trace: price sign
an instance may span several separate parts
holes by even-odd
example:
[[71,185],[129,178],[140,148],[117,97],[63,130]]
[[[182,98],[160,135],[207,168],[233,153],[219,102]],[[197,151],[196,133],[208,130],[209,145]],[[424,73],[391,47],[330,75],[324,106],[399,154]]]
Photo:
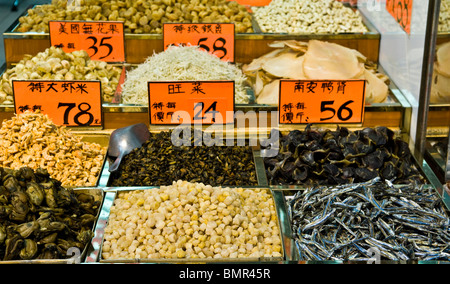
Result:
[[[205,124],[225,124],[234,123],[234,89],[235,81],[188,81],[162,82],[148,82],[149,98],[149,112],[150,124],[154,125]],[[227,115],[227,112],[232,112],[233,115]]]
[[101,92],[101,81],[53,81],[35,80],[17,81],[13,80],[13,95],[14,99],[15,113],[19,114],[29,110],[35,111],[40,109],[40,112],[48,115],[52,120],[54,124],[59,125],[81,127],[85,126],[94,127],[103,126]]
[[224,61],[234,62],[235,28],[234,24],[230,23],[229,24],[219,23],[209,24],[211,23],[193,23],[187,24],[175,23],[167,23],[163,25],[163,34],[165,51],[170,45],[195,45],[217,56]]
[[350,80],[346,81],[338,80],[329,80],[325,81],[321,80],[314,81],[304,80],[280,80],[279,110],[279,120],[281,124],[327,123],[362,123],[364,115],[365,95],[365,80]]
[[386,3],[386,8],[388,12],[389,12],[405,31],[408,34],[412,33],[411,32],[411,21],[413,4],[413,0],[387,0]]
[[124,22],[101,21],[49,21],[50,41],[52,46],[61,47],[64,51],[69,53],[78,50],[83,50],[87,51],[91,59],[94,60],[109,62],[125,62]]

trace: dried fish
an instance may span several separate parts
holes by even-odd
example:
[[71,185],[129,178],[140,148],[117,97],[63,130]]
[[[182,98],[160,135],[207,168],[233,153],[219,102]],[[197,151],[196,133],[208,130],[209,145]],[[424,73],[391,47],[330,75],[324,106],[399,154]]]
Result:
[[338,80],[363,79],[367,81],[366,88],[366,103],[381,103],[386,101],[389,90],[388,86],[389,80],[385,75],[376,72],[374,65],[363,55],[356,50],[352,49],[333,43],[316,40],[311,40],[308,42],[303,42],[292,40],[273,42],[270,46],[277,49],[253,60],[250,64],[244,65],[242,69],[250,84],[254,89],[257,103],[262,104],[277,104],[279,93],[279,79],[308,80]]
[[450,219],[441,199],[432,188],[428,188],[414,184],[395,186],[390,181],[383,181],[378,177],[367,182],[349,185],[341,185],[333,187],[313,187],[298,192],[288,201],[289,211],[295,241],[301,260],[361,260],[373,257],[369,252],[370,249],[377,249],[382,260],[393,260],[397,261],[406,260],[450,260],[450,248],[447,244],[450,240]]

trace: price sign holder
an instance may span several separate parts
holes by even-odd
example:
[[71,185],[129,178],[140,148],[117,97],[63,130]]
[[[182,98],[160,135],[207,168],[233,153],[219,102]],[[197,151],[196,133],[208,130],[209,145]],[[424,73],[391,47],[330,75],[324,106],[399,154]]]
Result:
[[155,82],[148,82],[149,104],[149,115],[150,125],[161,125],[200,124],[204,125],[221,124],[229,124],[234,123],[234,116],[227,115],[227,112],[234,112],[235,81],[157,81]]
[[409,35],[411,34],[411,21],[413,5],[413,0],[387,0],[386,3],[386,9],[394,18],[400,25],[405,32]]
[[108,21],[49,21],[50,41],[52,46],[61,47],[65,52],[70,53],[77,50],[86,50],[92,60],[104,61],[110,63],[120,63],[125,62],[124,22]]
[[279,124],[305,124],[309,123],[322,124],[362,124],[364,119],[365,95],[365,80],[297,80],[280,80],[279,107]]
[[217,56],[224,61],[235,62],[235,27],[233,23],[165,23],[163,26],[163,33],[164,51],[171,45],[190,45],[197,46]]
[[55,125],[85,128],[103,128],[102,96],[101,81],[61,81],[39,80],[13,80],[13,93],[15,113],[19,114],[29,110],[35,111],[38,110],[42,113],[48,115]]

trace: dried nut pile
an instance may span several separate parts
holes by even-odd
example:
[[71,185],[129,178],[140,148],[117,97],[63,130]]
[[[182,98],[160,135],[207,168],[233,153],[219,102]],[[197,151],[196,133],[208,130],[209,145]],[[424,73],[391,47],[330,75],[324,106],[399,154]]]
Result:
[[61,182],[63,186],[95,186],[102,169],[106,148],[95,143],[81,142],[81,136],[76,136],[64,127],[54,125],[47,115],[27,111],[22,114],[14,116],[11,120],[7,120],[3,121],[0,131],[0,166],[14,169],[18,169],[25,166],[35,170],[39,168],[46,169],[49,173],[51,177]]
[[367,28],[363,23],[362,18],[358,10],[354,11],[350,8],[344,6],[342,3],[335,0],[273,0],[268,6],[262,7],[253,7],[254,16],[258,24],[263,32],[274,33],[361,33],[368,32]]
[[222,61],[218,57],[200,49],[195,46],[173,46],[165,51],[150,56],[146,61],[127,73],[126,79],[122,87],[122,103],[127,104],[139,104],[148,105],[148,87],[147,83],[150,81],[192,81],[225,80],[235,81],[235,102],[238,104],[245,104],[249,102],[249,97],[244,86],[246,79],[241,70],[231,63]]
[[105,229],[105,235],[102,250],[103,259],[176,259],[186,258],[190,259],[223,258],[237,258],[282,257],[282,248],[278,223],[274,202],[269,192],[265,189],[222,188],[196,183],[190,183],[183,181],[178,181],[169,186],[147,190],[120,192],[112,207],[108,225]]
[[439,26],[438,28],[439,32],[450,32],[450,0],[441,0],[440,13],[439,22]]
[[246,7],[241,5],[234,1],[222,0],[195,0],[191,1],[185,0],[162,0],[146,1],[140,0],[136,1],[124,0],[115,1],[103,0],[74,0],[68,7],[67,0],[52,0],[52,4],[40,5],[28,10],[28,15],[19,18],[20,25],[17,29],[18,32],[48,32],[48,22],[51,20],[116,21],[120,21],[124,22],[125,33],[139,34],[162,33],[162,24],[170,22],[175,23],[228,23],[230,22],[235,23],[235,31],[238,33],[244,33],[253,32],[251,14],[247,11]]
[[236,141],[234,146],[205,146],[210,144],[203,138],[202,144],[197,147],[198,137],[205,137],[201,130],[192,131],[189,146],[175,146],[172,141],[172,131],[163,132],[150,134],[150,139],[143,144],[141,148],[135,149],[123,158],[117,172],[112,173],[110,179],[111,186],[156,186],[169,185],[175,180],[185,180],[191,182],[200,182],[214,186],[254,186],[258,185],[252,150],[250,146],[236,146]]
[[6,71],[3,75],[0,81],[0,104],[13,104],[13,99],[12,80],[98,80],[102,82],[103,102],[111,102],[119,82],[122,69],[118,67],[114,67],[104,62],[91,60],[86,51],[75,51],[71,53],[65,53],[61,48],[51,47],[33,57],[28,54],[14,67]]
[[100,203],[94,196],[88,193],[63,188],[58,180],[51,179],[47,171],[40,169],[34,171],[27,167],[15,170],[0,167],[0,261],[43,259],[66,259],[72,255],[67,253],[70,248],[77,248],[81,253],[93,235],[92,229],[95,222]]

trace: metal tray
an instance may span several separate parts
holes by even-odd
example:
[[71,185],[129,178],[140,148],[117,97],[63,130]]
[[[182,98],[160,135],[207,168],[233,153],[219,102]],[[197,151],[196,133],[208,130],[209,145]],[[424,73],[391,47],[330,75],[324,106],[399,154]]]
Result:
[[[255,166],[255,170],[257,178],[258,184],[257,186],[267,186],[267,178],[265,172],[263,161],[261,157],[260,152],[257,146],[253,147],[252,146],[252,151],[253,159]],[[109,172],[107,167],[105,166],[103,169],[101,176],[103,181],[107,179],[106,185],[107,187],[111,187],[111,183],[113,179],[112,175]],[[131,188],[131,186],[129,187],[122,187],[125,188]],[[242,185],[242,187],[246,187],[246,185]],[[109,163],[111,163],[111,160],[108,160]],[[235,186],[228,186],[231,187],[237,187]],[[206,147],[208,146],[204,146],[202,147]],[[226,186],[228,185],[224,185],[222,186]]]
[[[0,264],[74,264],[83,262],[88,252],[90,247],[90,243],[88,243],[82,252],[77,251],[77,249],[74,250],[72,255],[68,255],[69,259],[52,259],[44,260],[46,259],[26,260],[2,261],[0,261]],[[100,206],[97,211],[96,220],[92,228],[93,233],[97,225],[97,222],[99,218],[101,209],[103,207],[103,203],[104,193],[102,189],[96,188],[78,188],[73,190],[76,194],[79,193],[89,194],[89,195],[93,196],[95,201],[100,201]],[[68,250],[68,254],[70,253]]]
[[[187,263],[271,263],[281,263],[286,259],[291,260],[290,240],[291,240],[289,232],[290,231],[285,203],[281,195],[272,191],[271,192],[274,199],[278,220],[278,224],[280,231],[280,237],[282,241],[282,257],[262,258],[243,258],[233,259],[229,258],[209,259],[122,259],[106,260],[101,257],[102,249],[104,238],[104,231],[108,223],[111,208],[119,191],[150,190],[158,188],[156,187],[137,187],[133,188],[105,188],[105,200],[101,209],[100,216],[95,229],[95,235],[92,241],[92,249],[86,259],[86,263],[98,262],[103,263]],[[245,188],[257,188],[255,187],[242,187]]]

